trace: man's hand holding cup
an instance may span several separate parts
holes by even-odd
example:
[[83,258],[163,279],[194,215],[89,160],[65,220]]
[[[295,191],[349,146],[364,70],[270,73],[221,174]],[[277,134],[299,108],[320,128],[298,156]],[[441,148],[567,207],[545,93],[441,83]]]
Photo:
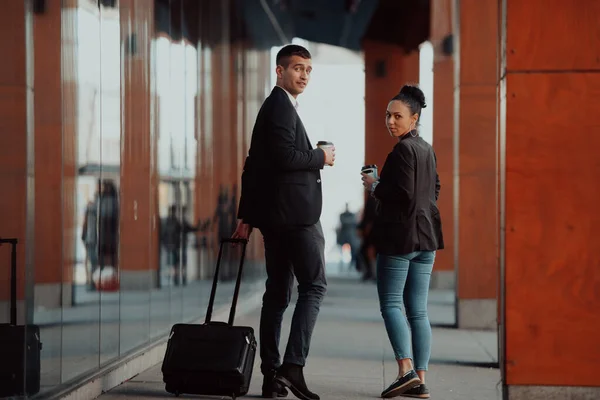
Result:
[[317,143],[317,147],[324,151],[325,155],[325,165],[333,166],[334,165],[335,157],[335,147],[332,142],[326,141],[320,141]]

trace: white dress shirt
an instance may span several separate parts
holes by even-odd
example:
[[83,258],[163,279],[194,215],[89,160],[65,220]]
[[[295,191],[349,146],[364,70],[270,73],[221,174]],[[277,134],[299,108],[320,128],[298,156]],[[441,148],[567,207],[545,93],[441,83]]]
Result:
[[297,110],[299,105],[297,100],[294,96],[281,86],[277,85],[277,87],[282,88],[280,89],[284,90],[291,102],[295,109]]

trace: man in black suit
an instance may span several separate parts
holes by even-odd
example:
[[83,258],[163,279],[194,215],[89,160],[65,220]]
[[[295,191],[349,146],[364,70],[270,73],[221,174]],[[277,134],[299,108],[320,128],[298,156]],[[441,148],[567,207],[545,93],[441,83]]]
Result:
[[[264,376],[262,395],[269,398],[287,396],[286,385],[298,398],[308,400],[319,399],[319,396],[309,391],[304,379],[303,372],[312,334],[322,300],[326,292],[326,281],[324,269],[324,235],[319,221],[322,209],[322,193],[320,171],[325,165],[334,165],[335,148],[313,148],[301,120],[296,111],[298,95],[302,93],[308,83],[312,69],[310,52],[301,46],[289,45],[280,50],[276,59],[277,85],[263,104],[258,114],[253,131],[249,152],[242,176],[242,189],[238,213],[238,224],[233,237],[248,238],[254,226],[260,230],[264,238],[267,278],[261,313],[260,338],[261,371]],[[283,315],[290,301],[295,276],[298,282],[298,297],[292,321],[291,330],[282,364],[278,349]]]

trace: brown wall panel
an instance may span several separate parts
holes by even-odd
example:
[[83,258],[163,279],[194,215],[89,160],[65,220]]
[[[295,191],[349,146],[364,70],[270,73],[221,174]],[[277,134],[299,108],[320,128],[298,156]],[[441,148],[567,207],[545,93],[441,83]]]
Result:
[[428,103],[433,103],[433,145],[437,159],[437,169],[442,187],[438,204],[441,213],[445,246],[445,250],[437,252],[435,270],[453,271],[455,266],[454,229],[454,82],[454,59],[442,53],[442,41],[447,35],[452,33],[452,0],[431,0],[431,26],[430,40],[434,48],[434,63],[433,67],[434,77],[434,88],[433,99],[427,99]]
[[[245,66],[246,64],[244,83],[245,88],[244,111],[245,118],[244,125],[244,149],[243,153],[244,159],[248,151],[250,144],[252,132],[258,112],[265,97],[266,89],[269,93],[272,89],[270,85],[270,76],[271,72],[274,67],[271,63],[270,52],[268,51],[250,50],[245,53]],[[259,230],[255,230],[252,235],[252,239],[249,244],[248,253],[248,258],[254,260],[264,260],[264,247],[262,237]]]
[[485,84],[496,85],[497,81],[497,49],[496,45],[498,37],[498,2],[494,0],[460,0],[459,22],[460,54],[460,85],[481,85]]
[[497,280],[497,217],[496,144],[496,86],[461,86],[460,91],[459,198],[459,242],[458,297],[462,299],[495,298],[497,294],[496,284]]
[[452,23],[452,7],[453,0],[430,0],[431,14],[430,42],[431,40],[435,47],[447,34],[451,33],[453,28]]
[[507,76],[506,161],[506,325],[507,384],[522,384],[594,386],[599,385],[598,373],[600,321],[597,316],[600,309],[600,263],[597,252],[600,245],[598,201],[600,197],[598,149],[600,145],[600,137],[594,133],[600,130],[600,74],[565,73],[561,74],[516,74]]
[[135,54],[125,53],[121,60],[123,64],[121,78],[123,105],[121,143],[120,212],[119,265],[122,271],[142,271],[158,268],[158,263],[150,264],[150,255],[158,253],[157,243],[151,239],[155,234],[151,217],[155,215],[151,200],[154,188],[151,184],[151,175],[154,167],[151,163],[151,151],[155,148],[154,137],[151,133],[153,120],[151,114],[153,97],[150,86],[151,72],[151,37],[144,32],[153,32],[154,10],[145,3],[138,0],[120,0],[121,37],[126,38],[133,34],[138,37]]
[[210,59],[211,65],[211,75],[210,75],[212,91],[210,94],[211,98],[209,112],[211,112],[212,126],[208,133],[212,136],[213,166],[214,185],[217,193],[219,192],[219,186],[222,182],[227,174],[227,166],[224,162],[222,155],[225,144],[225,140],[223,132],[222,113],[222,103],[224,95],[222,92],[225,88],[224,77],[224,72],[222,68],[223,48],[216,47],[211,49],[211,55]]
[[3,32],[10,32],[11,34],[4,34],[0,39],[0,47],[5,55],[10,55],[9,62],[0,63],[0,87],[8,86],[13,87],[25,84],[27,75],[26,60],[26,54],[27,48],[24,43],[25,41],[25,5],[21,2],[10,2],[3,5],[2,13],[0,13],[0,21],[2,25]]
[[62,131],[62,87],[61,72],[62,64],[61,15],[60,0],[48,1],[45,14],[34,17],[34,63],[35,95],[34,99],[35,133],[35,173],[37,178],[35,184],[35,241],[36,249],[35,272],[35,283],[60,283],[62,279],[62,257],[63,241],[72,235],[64,235],[62,209],[63,203],[62,194],[62,158],[63,154]]
[[435,268],[439,270],[454,271],[454,158],[454,85],[454,63],[451,58],[447,58],[434,64],[434,79],[433,144],[437,159],[437,168],[440,180],[442,186],[438,203],[442,220],[444,239],[446,245],[444,250],[437,253]]
[[404,84],[419,84],[420,64],[420,54],[418,51],[414,51],[403,55],[402,64],[402,75],[405,80],[401,82],[392,82],[390,86],[395,91],[394,95],[398,93]]
[[243,138],[240,131],[241,125],[244,117],[243,112],[243,105],[239,103],[239,99],[243,94],[243,90],[239,84],[244,78],[243,73],[240,69],[243,65],[238,56],[244,47],[242,42],[232,44],[230,50],[228,63],[229,71],[229,81],[230,83],[228,104],[225,109],[228,110],[226,117],[230,124],[229,129],[232,135],[232,140],[229,149],[231,170],[229,180],[234,184],[238,185],[240,180],[240,173],[243,162],[241,154],[241,149],[243,145]]
[[49,125],[37,121],[35,128],[36,143],[39,147],[36,153],[36,181],[35,185],[36,195],[35,230],[36,256],[35,283],[58,283],[62,281],[62,246],[63,240],[62,217],[62,189],[61,185],[62,159],[62,125]]
[[[209,134],[212,135],[212,147],[208,149],[213,153],[212,155],[213,161],[211,173],[211,178],[213,189],[213,206],[207,210],[213,214],[209,216],[212,218],[218,215],[216,211],[222,196],[229,195],[231,172],[231,167],[229,161],[229,148],[232,138],[229,136],[233,133],[226,129],[231,125],[225,120],[230,111],[227,103],[229,95],[229,73],[225,65],[229,60],[229,45],[217,45],[212,51],[212,72],[211,76],[212,82],[212,110],[212,129]],[[213,254],[217,254],[221,233],[219,230],[219,219],[215,218],[212,225],[213,231]]]
[[[493,299],[497,298],[498,254],[497,242],[498,238],[497,143],[497,51],[499,15],[498,1],[492,0],[464,0],[457,3],[459,50],[456,55],[458,63],[459,81],[455,82],[458,96],[458,113],[454,113],[458,121],[458,151],[455,155],[458,159],[458,205],[458,236],[457,294],[459,299]],[[479,321],[474,320],[464,325],[478,326]]]
[[496,161],[496,103],[497,99],[495,86],[461,86],[460,93],[460,142],[459,146],[460,156],[459,162],[461,175],[474,175],[495,173]]
[[[26,54],[32,43],[27,40],[26,17],[25,5],[21,2],[9,2],[4,4],[0,16],[0,24],[4,32],[11,32],[0,36],[0,52],[7,56],[0,65],[0,143],[0,186],[3,194],[0,198],[0,237],[15,237],[19,239],[17,258],[18,299],[22,299],[24,291],[26,234],[27,178],[28,101],[32,98],[33,89],[27,80],[28,72]],[[0,300],[5,301],[9,299],[10,245],[2,245],[0,249]]]
[[458,268],[458,298],[463,299],[494,299],[497,295],[497,279],[498,273],[497,269],[496,234],[497,229],[496,198],[496,183],[494,174],[476,174],[461,176],[461,188],[459,212],[460,216],[459,231],[459,246],[460,262]]
[[525,71],[572,70],[600,70],[600,2],[596,0],[581,0],[575,1],[553,0],[528,0],[526,1],[509,1],[507,7],[507,18],[509,22],[509,28],[507,32],[507,71]]

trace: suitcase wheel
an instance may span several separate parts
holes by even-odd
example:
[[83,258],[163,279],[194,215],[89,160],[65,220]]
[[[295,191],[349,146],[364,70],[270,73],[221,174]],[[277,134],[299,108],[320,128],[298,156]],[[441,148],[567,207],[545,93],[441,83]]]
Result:
[[177,397],[179,397],[181,393],[178,389],[175,389],[168,384],[165,385],[165,390],[170,393],[174,394]]

